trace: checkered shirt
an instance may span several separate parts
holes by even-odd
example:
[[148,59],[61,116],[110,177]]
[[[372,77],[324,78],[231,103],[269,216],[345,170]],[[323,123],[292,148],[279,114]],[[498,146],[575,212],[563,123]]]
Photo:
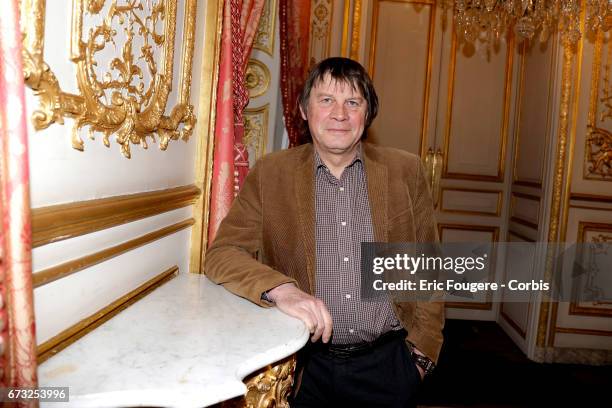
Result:
[[329,170],[315,150],[316,228],[316,297],[322,299],[329,310],[333,320],[332,344],[348,344],[373,341],[387,331],[400,329],[400,324],[389,301],[385,299],[374,301],[362,301],[360,288],[361,242],[374,242],[372,221],[367,189],[366,174],[359,147],[356,157],[344,170],[340,178],[336,178]]

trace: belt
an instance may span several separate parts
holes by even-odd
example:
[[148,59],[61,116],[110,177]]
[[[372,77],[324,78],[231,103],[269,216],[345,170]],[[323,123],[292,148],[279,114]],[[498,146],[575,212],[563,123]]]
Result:
[[336,358],[348,358],[372,352],[373,350],[394,340],[406,337],[407,333],[403,328],[399,330],[394,330],[384,333],[375,340],[371,342],[365,342],[350,344],[335,344],[325,345],[321,344],[322,352]]

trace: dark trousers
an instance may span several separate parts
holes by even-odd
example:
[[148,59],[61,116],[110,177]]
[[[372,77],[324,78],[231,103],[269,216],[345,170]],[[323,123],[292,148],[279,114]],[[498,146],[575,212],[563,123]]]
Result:
[[323,347],[310,344],[298,354],[298,365],[304,367],[301,382],[294,398],[290,403],[290,408],[361,407],[373,408],[378,407],[399,408],[416,407],[416,396],[421,380],[420,376],[403,338],[399,337],[377,347],[365,354],[344,358],[335,357],[327,353]]

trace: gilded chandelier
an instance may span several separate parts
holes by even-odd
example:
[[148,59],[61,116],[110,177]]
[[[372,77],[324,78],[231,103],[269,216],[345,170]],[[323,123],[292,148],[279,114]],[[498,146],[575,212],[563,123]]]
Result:
[[497,41],[512,26],[519,37],[533,39],[537,33],[541,41],[545,41],[552,31],[558,30],[561,35],[572,43],[576,43],[581,37],[580,23],[581,9],[585,8],[586,15],[585,26],[585,32],[594,32],[599,30],[608,31],[612,26],[612,0],[444,0],[445,8],[454,7],[454,17],[456,29],[468,42],[472,42],[479,38],[485,33],[489,42]]

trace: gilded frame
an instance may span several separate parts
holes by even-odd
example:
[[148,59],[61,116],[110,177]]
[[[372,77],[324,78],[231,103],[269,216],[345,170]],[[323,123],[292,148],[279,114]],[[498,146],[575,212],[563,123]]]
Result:
[[[88,136],[93,140],[96,132],[103,134],[103,143],[110,148],[109,136],[114,136],[125,158],[131,158],[130,144],[140,144],[147,149],[147,136],[155,141],[155,135],[159,136],[159,148],[165,151],[170,140],[188,140],[192,133],[196,120],[193,106],[189,103],[191,83],[197,0],[186,0],[185,5],[180,77],[178,81],[178,101],[172,108],[169,115],[164,115],[173,83],[174,46],[176,30],[176,0],[160,0],[154,4],[150,17],[153,21],[152,30],[136,17],[134,11],[141,2],[132,1],[120,6],[110,0],[73,0],[72,5],[70,49],[70,59],[76,66],[79,95],[62,91],[59,81],[44,59],[44,33],[46,0],[21,0],[21,25],[23,32],[23,52],[25,81],[38,97],[40,107],[31,115],[35,130],[45,129],[54,123],[64,124],[64,117],[74,118],[71,140],[73,148],[84,151],[84,144],[79,132],[84,127],[88,126]],[[139,25],[138,34],[143,35],[145,45],[140,50],[142,54],[137,58],[132,50],[132,40],[129,33],[124,46],[109,63],[109,69],[117,70],[122,74],[112,80],[97,78],[93,68],[97,63],[93,55],[114,39],[112,19],[117,16],[122,25],[127,15],[130,24]],[[91,14],[99,14],[106,4],[110,4],[104,21],[91,32],[87,42],[82,41],[83,17],[85,10]],[[142,74],[134,62],[134,58],[146,61],[151,77],[150,84],[146,91],[131,84],[131,78]],[[163,44],[160,61],[145,53],[148,37],[158,45]],[[102,101],[104,89],[114,90],[109,104]],[[163,33],[155,32],[155,19],[164,19]]]

